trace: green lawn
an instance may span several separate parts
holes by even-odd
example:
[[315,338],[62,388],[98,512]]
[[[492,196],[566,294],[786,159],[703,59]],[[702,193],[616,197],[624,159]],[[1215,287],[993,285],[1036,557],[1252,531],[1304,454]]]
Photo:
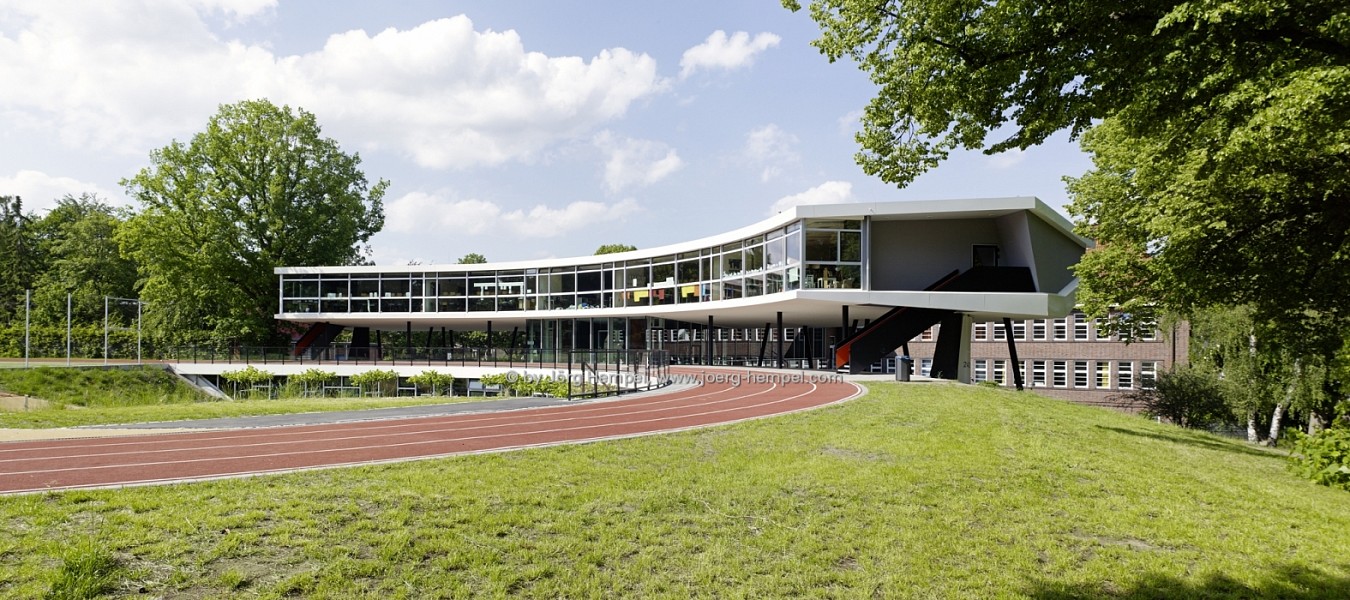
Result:
[[417,397],[355,398],[296,398],[237,400],[233,401],[213,400],[185,403],[116,407],[81,408],[59,407],[28,411],[0,412],[0,428],[45,428],[159,422],[229,417],[340,411],[481,401],[492,398],[476,397],[421,396]]
[[258,399],[228,401],[212,398],[159,367],[116,369],[93,369],[49,367],[0,371],[0,389],[14,394],[35,396],[53,402],[50,408],[25,411],[0,411],[0,428],[42,428],[110,424],[156,422],[207,418],[338,411],[477,401],[483,397],[305,398]]
[[1350,494],[1313,485],[1288,474],[1281,454],[1124,415],[1014,392],[965,386],[878,384],[868,396],[827,409],[724,427],[594,444],[173,486],[0,498],[0,596],[31,597],[102,589],[117,597],[532,597],[753,598],[776,597],[1139,597],[1350,597]]

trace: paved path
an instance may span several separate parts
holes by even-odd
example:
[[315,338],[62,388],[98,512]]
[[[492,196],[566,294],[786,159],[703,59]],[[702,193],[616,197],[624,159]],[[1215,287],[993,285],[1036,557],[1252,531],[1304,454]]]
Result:
[[220,430],[128,437],[0,443],[0,494],[62,489],[154,484],[486,452],[636,436],[739,421],[804,410],[848,399],[861,393],[861,386],[840,380],[814,380],[820,376],[727,369],[672,368],[681,378],[700,377],[702,384],[665,393],[609,401],[490,412],[376,420]]

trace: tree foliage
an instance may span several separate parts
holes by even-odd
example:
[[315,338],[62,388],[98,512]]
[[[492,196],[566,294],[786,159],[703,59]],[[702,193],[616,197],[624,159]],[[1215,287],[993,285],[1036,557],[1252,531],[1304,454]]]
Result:
[[1228,424],[1236,420],[1225,401],[1219,380],[1212,372],[1183,365],[1169,371],[1159,373],[1152,388],[1136,390],[1126,396],[1141,407],[1144,415],[1163,418],[1183,427],[1204,429],[1214,425]]
[[636,246],[625,244],[603,244],[595,251],[594,255],[601,255],[619,253],[637,250]]
[[[865,172],[903,186],[959,148],[996,152],[1035,145],[1061,129],[1084,137],[1084,146],[1096,156],[1096,169],[1070,186],[1082,234],[1100,242],[1079,267],[1080,296],[1092,313],[1103,317],[1111,304],[1135,313],[1157,307],[1188,313],[1204,306],[1250,304],[1281,339],[1305,343],[1304,353],[1328,354],[1350,325],[1350,297],[1342,287],[1350,278],[1350,87],[1350,22],[1343,3],[1326,0],[1158,0],[1130,3],[935,0],[919,3],[890,0],[813,0],[809,10],[824,32],[814,44],[832,60],[851,57],[881,88],[863,114],[858,160]],[[783,0],[787,8],[800,9],[797,0]],[[987,145],[990,133],[1006,136]]]
[[477,253],[468,253],[457,261],[460,264],[483,264],[488,262],[484,255]]
[[32,226],[33,216],[24,212],[22,200],[19,196],[0,196],[0,266],[0,317],[0,321],[23,320],[25,312],[25,291],[32,288],[36,274],[41,271],[40,259],[36,246],[35,233]]
[[[67,294],[71,295],[71,320],[76,323],[103,323],[105,298],[135,298],[137,274],[135,263],[120,253],[116,236],[124,221],[122,216],[101,198],[91,194],[77,196],[68,195],[58,200],[56,206],[33,225],[44,268],[37,276],[34,290],[34,322],[50,324],[65,324]],[[121,311],[114,310],[109,315],[114,324],[130,325]]]
[[384,226],[382,199],[388,184],[382,180],[370,186],[360,168],[360,156],[343,152],[336,141],[323,137],[314,114],[256,99],[223,106],[187,145],[177,141],[151,153],[151,165],[123,183],[129,195],[141,204],[141,211],[130,219],[119,237],[124,252],[137,261],[143,281],[141,297],[151,303],[147,318],[164,338],[182,343],[189,333],[207,330],[215,340],[256,344],[281,341],[273,315],[277,311],[279,293],[273,269],[279,266],[346,265],[361,262],[365,243]]

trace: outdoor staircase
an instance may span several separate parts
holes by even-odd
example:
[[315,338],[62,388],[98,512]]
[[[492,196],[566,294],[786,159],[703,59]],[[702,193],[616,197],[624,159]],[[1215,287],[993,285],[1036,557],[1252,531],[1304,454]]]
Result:
[[[835,348],[835,367],[850,373],[860,373],[926,329],[956,314],[955,311],[901,306],[896,307],[847,338]],[[1035,292],[1035,286],[1029,269],[1024,267],[975,267],[963,273],[958,270],[952,271],[924,289],[924,291],[963,292]]]
[[293,358],[305,355],[309,358],[315,358],[330,346],[339,334],[344,330],[344,326],[327,323],[316,323],[309,328],[296,343],[292,353]]

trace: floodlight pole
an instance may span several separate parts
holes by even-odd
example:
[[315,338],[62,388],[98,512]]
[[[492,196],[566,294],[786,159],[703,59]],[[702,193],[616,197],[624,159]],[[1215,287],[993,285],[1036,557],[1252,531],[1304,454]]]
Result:
[[137,363],[138,365],[142,364],[142,330],[141,326],[142,320],[142,302],[137,298]]
[[109,297],[105,295],[104,320],[104,365],[108,366],[109,352],[108,320],[109,310]]
[[71,366],[71,353],[72,346],[71,337],[72,329],[71,325],[72,321],[72,294],[68,292],[67,299],[67,332],[66,347],[66,365]]
[[30,324],[31,302],[31,289],[25,291],[25,313],[24,360],[24,367],[29,368],[30,346]]

